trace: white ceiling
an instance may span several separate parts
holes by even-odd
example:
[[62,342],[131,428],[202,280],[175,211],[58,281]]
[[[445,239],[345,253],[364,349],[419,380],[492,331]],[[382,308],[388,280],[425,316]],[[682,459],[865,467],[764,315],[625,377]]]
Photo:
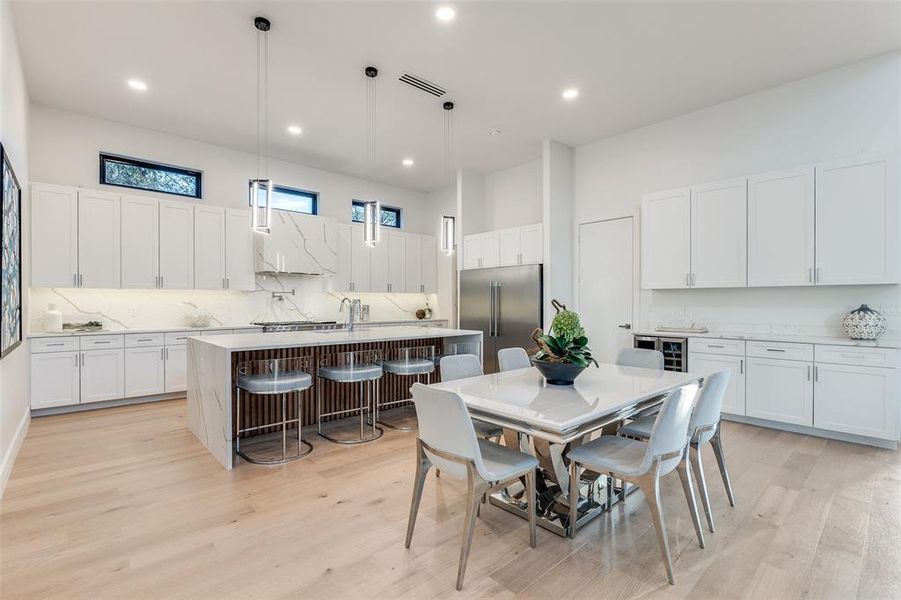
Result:
[[[443,160],[443,101],[396,81],[405,69],[446,87],[455,103],[456,166],[488,172],[537,158],[542,138],[552,138],[574,146],[879,54],[901,47],[901,3],[837,2],[665,3],[455,2],[458,18],[448,25],[435,20],[436,2],[144,2],[14,2],[14,13],[31,101],[253,152],[256,146],[255,88],[256,40],[251,18],[260,13],[272,19],[270,83],[270,156],[355,175],[366,175],[364,65],[380,67],[376,180],[429,191],[450,184]],[[138,95],[124,85],[130,76],[146,80],[150,91]],[[582,93],[575,102],[565,103],[559,94],[565,86],[577,86]],[[303,126],[303,136],[293,138],[284,131],[289,122]],[[414,157],[416,166],[408,169],[400,165],[402,157]],[[492,128],[502,129],[502,135],[488,136]]]

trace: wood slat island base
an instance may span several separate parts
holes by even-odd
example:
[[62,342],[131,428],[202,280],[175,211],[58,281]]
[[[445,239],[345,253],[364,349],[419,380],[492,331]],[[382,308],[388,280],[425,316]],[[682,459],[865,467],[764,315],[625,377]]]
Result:
[[[405,327],[384,327],[353,331],[320,331],[240,334],[188,339],[188,427],[225,468],[230,469],[236,464],[233,443],[239,423],[242,429],[279,421],[281,417],[281,405],[278,397],[254,396],[251,402],[242,402],[241,416],[237,416],[236,369],[240,361],[300,357],[309,357],[314,368],[325,355],[342,352],[377,349],[384,352],[403,347],[434,346],[437,357],[446,351],[456,351],[452,345],[464,343],[467,351],[481,353],[482,332],[441,328]],[[322,385],[323,414],[357,407],[357,388],[352,386],[314,380],[314,386]],[[381,402],[409,399],[408,389],[414,379],[385,374],[378,383]],[[303,426],[314,425],[317,420],[315,390],[304,391],[301,406]],[[296,419],[294,403],[288,402],[288,419]],[[262,428],[256,433],[263,435],[273,432],[272,428]],[[441,377],[436,369],[434,381]]]

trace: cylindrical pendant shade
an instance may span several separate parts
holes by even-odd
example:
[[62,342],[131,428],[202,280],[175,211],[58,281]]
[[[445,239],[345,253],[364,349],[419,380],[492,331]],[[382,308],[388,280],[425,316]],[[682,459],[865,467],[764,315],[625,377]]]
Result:
[[272,211],[271,204],[272,184],[271,180],[265,179],[256,179],[251,181],[250,191],[251,195],[252,217],[252,228],[254,232],[263,233],[267,234],[271,232],[271,223]]
[[453,253],[455,245],[455,218],[451,216],[443,216],[442,218],[441,251],[449,255]]
[[372,201],[364,203],[364,219],[363,223],[364,231],[364,241],[368,246],[373,247],[378,243],[380,236],[380,226],[381,228],[380,218],[381,210],[379,201]]

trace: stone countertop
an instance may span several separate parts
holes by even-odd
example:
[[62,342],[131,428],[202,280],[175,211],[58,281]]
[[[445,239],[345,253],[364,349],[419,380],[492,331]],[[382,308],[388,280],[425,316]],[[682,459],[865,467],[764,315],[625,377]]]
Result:
[[451,329],[440,327],[400,326],[394,327],[363,328],[354,331],[338,330],[262,333],[252,333],[191,338],[195,342],[230,351],[240,351],[296,347],[301,347],[380,342],[395,340],[434,339],[470,336],[482,336],[482,331]]
[[633,335],[639,335],[663,337],[680,337],[773,342],[797,343],[827,345],[832,345],[896,349],[901,348],[901,338],[882,338],[878,340],[855,340],[845,337],[805,335],[718,332],[696,333],[670,332],[661,332],[653,330],[635,330]]

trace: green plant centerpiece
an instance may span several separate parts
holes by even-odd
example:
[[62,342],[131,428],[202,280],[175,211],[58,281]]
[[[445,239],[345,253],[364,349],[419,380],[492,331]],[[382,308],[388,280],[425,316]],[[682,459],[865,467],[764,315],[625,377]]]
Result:
[[532,363],[537,367],[550,385],[571,385],[579,374],[593,362],[597,367],[597,362],[592,356],[578,313],[567,309],[555,300],[554,305],[558,311],[554,318],[548,334],[537,327],[532,334],[532,338],[538,346],[538,351],[532,358]]

